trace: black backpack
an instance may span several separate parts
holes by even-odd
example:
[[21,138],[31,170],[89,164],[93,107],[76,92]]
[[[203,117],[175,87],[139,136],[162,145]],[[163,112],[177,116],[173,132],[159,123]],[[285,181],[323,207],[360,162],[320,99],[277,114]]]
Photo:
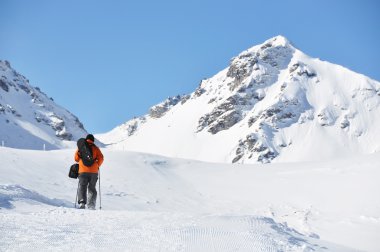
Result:
[[88,142],[84,138],[80,138],[77,142],[77,146],[79,151],[80,157],[81,158],[84,165],[88,167],[92,166],[94,162],[93,156],[92,149]]
[[79,165],[80,164],[76,163],[74,164],[70,167],[70,168],[68,176],[71,178],[77,179],[79,174],[78,175],[79,171]]

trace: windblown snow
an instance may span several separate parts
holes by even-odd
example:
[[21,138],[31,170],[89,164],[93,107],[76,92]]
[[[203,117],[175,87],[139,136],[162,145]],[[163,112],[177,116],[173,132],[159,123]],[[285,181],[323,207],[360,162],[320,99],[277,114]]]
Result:
[[102,210],[98,211],[73,209],[78,181],[67,177],[68,168],[72,162],[74,150],[38,151],[0,148],[1,171],[0,184],[0,251],[7,251],[182,251],[379,251],[380,226],[379,169],[380,157],[379,153],[355,158],[325,162],[310,162],[289,164],[243,165],[219,164],[169,158],[146,154],[103,149],[106,159],[101,171],[101,190]]

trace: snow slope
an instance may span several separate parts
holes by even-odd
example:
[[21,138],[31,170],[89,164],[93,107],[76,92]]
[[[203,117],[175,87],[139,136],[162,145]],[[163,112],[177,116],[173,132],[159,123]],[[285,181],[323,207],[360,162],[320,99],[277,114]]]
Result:
[[67,178],[68,168],[73,162],[73,150],[37,151],[0,148],[0,224],[0,251],[77,251],[281,251],[379,251],[380,217],[380,199],[378,195],[380,184],[379,153],[346,159],[324,162],[282,163],[260,165],[220,164],[169,158],[147,154],[104,149],[105,162],[101,170],[101,189],[103,210],[99,211],[80,210],[72,209],[78,180]]
[[209,79],[202,80],[197,90],[188,95],[173,97],[151,108],[149,114],[131,120],[109,132],[97,136],[101,141],[118,150],[129,150],[213,162],[224,162],[253,163],[311,161],[323,160],[360,154],[368,154],[380,150],[380,104],[380,83],[367,77],[340,66],[309,57],[296,48],[284,37],[278,36],[243,52],[233,59],[228,67]]
[[9,62],[0,60],[0,146],[4,145],[8,147],[17,148],[41,150],[45,147],[45,149],[54,149],[65,148],[75,146],[74,141],[81,137],[85,136],[87,133],[79,119],[68,111],[55,103],[52,98],[47,97],[38,87],[31,86],[26,78],[15,71],[11,66]]

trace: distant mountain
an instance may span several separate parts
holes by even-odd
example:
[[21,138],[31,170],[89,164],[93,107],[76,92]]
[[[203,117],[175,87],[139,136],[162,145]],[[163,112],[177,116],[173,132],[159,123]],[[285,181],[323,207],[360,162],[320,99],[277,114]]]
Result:
[[371,153],[380,150],[380,83],[367,77],[349,70],[341,66],[309,57],[296,48],[285,37],[277,36],[247,50],[232,59],[229,66],[211,78],[202,80],[198,88],[191,94],[171,98],[151,108],[149,114],[131,120],[107,133],[98,136],[101,141],[108,144],[113,148],[153,153],[174,157],[188,158],[216,162],[230,162],[247,163],[281,161],[308,161],[344,157],[357,154]]
[[32,87],[27,79],[18,73],[13,69],[8,61],[0,61],[0,146],[3,144],[8,147],[27,149],[35,149],[39,150],[43,149],[44,144],[46,149],[56,149],[75,146],[75,143],[70,141],[76,141],[78,137],[82,137],[87,133],[79,119],[71,113],[57,104],[37,87]]

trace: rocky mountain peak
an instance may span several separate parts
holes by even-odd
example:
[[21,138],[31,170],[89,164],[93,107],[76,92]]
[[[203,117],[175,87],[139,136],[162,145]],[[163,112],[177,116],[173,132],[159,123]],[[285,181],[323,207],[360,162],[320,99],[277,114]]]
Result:
[[269,39],[262,44],[266,44],[269,43],[273,45],[271,46],[278,47],[293,47],[292,43],[285,37],[281,35],[278,35],[274,37],[270,39]]
[[0,139],[5,145],[9,147],[33,149],[41,149],[43,145],[49,149],[61,148],[67,145],[69,141],[73,141],[87,133],[79,119],[68,111],[56,104],[52,98],[50,98],[37,87],[30,85],[29,80],[12,68],[10,62],[0,60]]
[[[380,150],[380,137],[374,125],[380,124],[380,83],[337,65],[311,58],[296,48],[283,36],[278,36],[242,52],[231,60],[227,68],[210,78],[202,80],[198,88],[190,95],[173,97],[153,107],[150,114],[146,116],[144,122],[133,128],[133,132],[121,141],[107,142],[116,148],[155,153],[163,155],[196,159],[208,161],[246,163],[282,161],[313,160],[348,155],[352,153],[369,153]],[[104,135],[103,141],[110,139],[118,139],[122,131],[120,127],[118,131],[114,131]]]

